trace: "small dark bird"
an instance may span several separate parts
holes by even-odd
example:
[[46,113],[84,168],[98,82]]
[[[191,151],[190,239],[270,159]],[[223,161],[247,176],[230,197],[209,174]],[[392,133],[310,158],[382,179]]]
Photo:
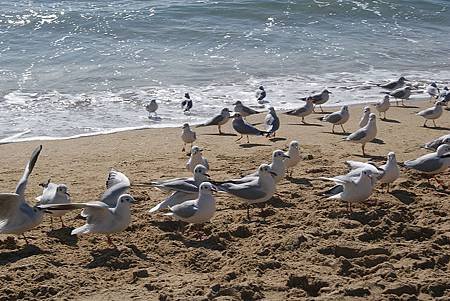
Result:
[[386,84],[378,84],[378,86],[384,89],[391,90],[391,91],[394,90],[398,89],[404,86],[405,85],[405,81],[409,81],[404,77],[402,75],[397,81],[393,81]]
[[189,93],[185,93],[184,95],[184,99],[181,104],[181,106],[184,110],[184,112],[189,112],[193,105],[193,103],[190,97]]
[[257,92],[256,91],[256,96],[258,103],[260,103],[265,102],[263,101],[266,96],[266,91],[265,91],[263,86],[260,86]]

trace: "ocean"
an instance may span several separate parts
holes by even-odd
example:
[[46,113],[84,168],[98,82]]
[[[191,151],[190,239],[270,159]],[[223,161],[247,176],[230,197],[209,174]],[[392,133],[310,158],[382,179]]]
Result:
[[[130,1],[50,1],[1,1],[0,13],[0,142],[36,139],[57,139],[111,132],[134,128],[181,126],[183,122],[197,123],[210,117],[224,107],[232,108],[236,99],[256,107],[255,92],[260,84],[265,87],[271,105],[278,109],[294,108],[301,103],[300,98],[327,88],[332,92],[329,105],[371,102],[381,99],[382,95],[374,84],[404,76],[421,87],[430,81],[436,81],[440,86],[448,84],[450,77],[450,43],[447,36],[450,31],[449,0],[375,0],[238,1]],[[179,106],[185,92],[189,92],[195,104],[190,115],[185,115]],[[159,103],[158,120],[150,120],[144,106],[153,98]]]

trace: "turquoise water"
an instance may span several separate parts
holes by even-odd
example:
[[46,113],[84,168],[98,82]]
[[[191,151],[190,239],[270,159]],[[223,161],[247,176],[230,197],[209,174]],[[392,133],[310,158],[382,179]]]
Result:
[[[23,137],[63,137],[117,130],[122,128],[156,126],[176,126],[184,122],[197,122],[237,100],[256,105],[254,94],[260,83],[266,87],[269,101],[278,109],[296,107],[299,103],[299,98],[327,87],[333,92],[330,103],[353,103],[379,100],[380,90],[372,84],[404,75],[414,82],[424,83],[433,80],[443,85],[450,80],[450,45],[448,41],[450,1],[263,1],[47,1],[0,1],[0,139],[23,132]],[[152,98],[159,100],[161,121],[150,121],[143,106]],[[194,100],[192,115],[184,115],[178,104],[185,92],[189,92]]]

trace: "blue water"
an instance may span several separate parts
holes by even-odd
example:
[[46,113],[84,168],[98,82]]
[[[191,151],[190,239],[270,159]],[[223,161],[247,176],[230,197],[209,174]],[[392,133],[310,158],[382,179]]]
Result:
[[[278,109],[296,107],[299,103],[298,98],[327,87],[333,92],[330,104],[374,101],[379,99],[381,91],[372,84],[404,75],[420,87],[432,79],[440,85],[448,84],[450,77],[450,43],[447,36],[450,31],[449,0],[378,1],[342,0],[269,1],[265,0],[243,1],[104,1],[0,1],[0,139],[20,133],[25,137],[62,137],[116,130],[122,128],[156,126],[176,126],[186,121],[197,122],[237,100],[256,106],[254,94],[260,83],[266,87],[269,101]],[[148,120],[144,105],[152,98],[159,100],[161,121]],[[184,115],[178,105],[185,92],[189,92],[194,100],[192,115]]]

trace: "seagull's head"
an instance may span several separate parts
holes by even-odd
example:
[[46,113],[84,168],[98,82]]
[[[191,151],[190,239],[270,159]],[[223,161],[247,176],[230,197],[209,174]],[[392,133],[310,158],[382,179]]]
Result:
[[325,89],[322,91],[322,94],[332,94],[329,90]]
[[222,114],[224,114],[228,113],[228,115],[231,111],[227,108],[223,108],[221,111]]
[[366,106],[366,108],[365,106],[363,110],[364,114],[369,114],[371,112],[370,107]]
[[202,150],[200,147],[193,145],[195,146],[192,146],[191,150],[191,154],[194,155],[195,155],[202,152],[203,148]]
[[369,170],[364,170],[361,172],[361,176],[364,177],[372,178],[373,174],[373,172]]
[[273,108],[272,106],[267,109],[271,112],[275,112],[274,106]]
[[203,182],[199,187],[199,193],[206,194],[212,194],[213,191],[217,191],[217,190],[211,183],[207,182]]
[[189,129],[190,127],[188,123],[184,123],[182,127],[182,129]]
[[385,100],[389,101],[390,98],[389,95],[385,95],[384,97],[384,101]]
[[63,194],[69,196],[71,195],[68,192],[68,188],[65,184],[61,184],[59,185],[58,185],[56,190],[57,192],[58,193]]
[[450,145],[450,135],[446,137],[445,137],[442,142],[442,144],[446,144]]
[[185,98],[190,99],[190,97],[189,93],[185,93],[184,96]]
[[445,106],[445,103],[442,101],[437,101],[435,104],[435,106]]
[[242,105],[242,102],[238,100],[239,101],[237,101],[234,103],[232,104],[236,106],[236,105],[240,105],[238,106]]
[[128,194],[124,194],[120,196],[118,200],[118,205],[123,204],[130,204],[135,202],[134,198],[130,195]]
[[258,169],[258,173],[261,177],[261,175],[265,175],[269,174],[273,176],[274,177],[278,175],[276,173],[272,171],[271,167],[267,164],[262,164]]
[[387,159],[390,160],[396,160],[396,156],[394,152],[389,152],[387,156]]
[[369,116],[369,121],[375,121],[376,119],[376,115],[373,113],[372,112]]
[[264,87],[263,86],[259,86],[259,90],[264,90]]
[[348,112],[348,107],[349,106],[345,105],[342,107],[342,111],[344,112]]
[[405,78],[406,77],[401,76],[398,81],[401,82],[409,81]]
[[242,117],[239,113],[235,113],[233,116],[233,118],[238,119],[242,119]]
[[207,173],[207,169],[204,165],[200,164],[199,164],[195,166],[194,171],[194,175],[203,175],[209,177],[209,175]]
[[289,148],[292,149],[290,148],[298,149],[299,147],[299,142],[295,140],[294,140],[290,142]]
[[285,154],[282,150],[275,150],[272,155],[272,159],[274,160],[279,159],[290,158],[289,156]]
[[431,86],[435,88],[437,88],[437,84],[435,82],[431,82],[430,85]]

